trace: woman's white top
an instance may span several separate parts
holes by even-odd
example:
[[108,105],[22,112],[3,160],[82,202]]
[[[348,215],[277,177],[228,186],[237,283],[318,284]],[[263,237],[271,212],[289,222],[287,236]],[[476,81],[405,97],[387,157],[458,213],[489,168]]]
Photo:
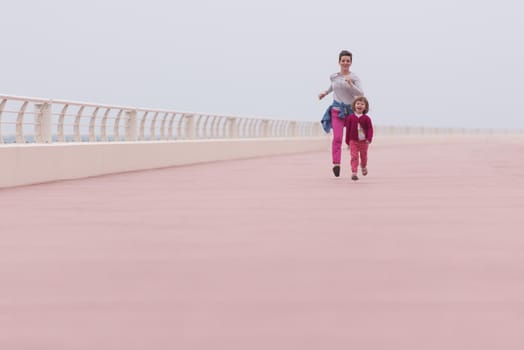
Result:
[[363,96],[364,94],[362,86],[360,80],[356,74],[352,72],[350,72],[349,76],[355,87],[352,86],[346,81],[344,76],[339,72],[331,75],[330,78],[331,84],[326,92],[328,94],[333,92],[333,97],[335,101],[340,102],[351,105],[354,99],[359,96]]

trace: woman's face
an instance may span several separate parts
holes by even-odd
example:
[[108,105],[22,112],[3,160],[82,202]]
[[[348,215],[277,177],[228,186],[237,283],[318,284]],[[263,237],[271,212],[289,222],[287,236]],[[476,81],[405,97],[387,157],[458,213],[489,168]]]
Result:
[[340,65],[342,69],[349,69],[349,68],[351,65],[352,61],[351,56],[342,56],[339,61],[339,65]]

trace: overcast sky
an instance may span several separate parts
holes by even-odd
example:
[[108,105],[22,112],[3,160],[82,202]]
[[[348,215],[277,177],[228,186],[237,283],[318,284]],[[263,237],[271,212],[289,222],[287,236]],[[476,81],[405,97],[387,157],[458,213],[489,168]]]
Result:
[[306,1],[290,0],[199,0],[181,1],[91,0],[87,1],[61,0],[3,0],[0,13],[1,55],[0,94],[30,96],[199,112],[318,121],[332,96],[318,102],[317,94],[328,87],[330,74],[339,70],[338,54],[341,49],[350,49],[354,55],[352,70],[359,75],[371,106],[370,115],[378,125],[524,128],[523,98],[524,70],[524,6],[518,0],[444,0],[427,2],[420,0]]

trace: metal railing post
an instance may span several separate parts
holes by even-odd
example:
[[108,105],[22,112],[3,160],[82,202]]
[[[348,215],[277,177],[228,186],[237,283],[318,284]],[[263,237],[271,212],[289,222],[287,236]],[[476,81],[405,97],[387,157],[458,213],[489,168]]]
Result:
[[235,139],[238,138],[238,118],[233,117],[229,117],[227,120],[227,121],[229,124],[229,138]]
[[194,139],[195,137],[195,116],[193,115],[184,115],[185,120],[186,118],[185,129],[185,135],[186,139]]
[[262,120],[261,125],[261,136],[265,138],[269,137],[269,121],[267,120]]
[[7,100],[7,99],[4,98],[0,103],[0,144],[4,143],[3,137],[2,134],[2,116],[3,110],[6,104]]
[[125,131],[126,129],[125,136],[125,141],[137,141],[137,111],[135,110],[129,110],[125,112],[126,114],[126,122]]
[[16,143],[24,143],[25,141],[23,126],[24,122],[24,117],[26,109],[29,103],[28,101],[24,101],[18,112],[16,122]]
[[285,135],[288,136],[289,138],[289,136],[293,137],[297,136],[297,122],[295,121],[293,121],[289,123],[289,135]]

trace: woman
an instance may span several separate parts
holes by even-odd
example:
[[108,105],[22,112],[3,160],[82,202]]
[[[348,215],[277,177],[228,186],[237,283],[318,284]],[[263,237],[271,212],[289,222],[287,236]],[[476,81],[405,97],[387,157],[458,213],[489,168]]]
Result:
[[332,152],[333,172],[337,178],[340,174],[341,152],[342,141],[345,122],[345,118],[353,113],[351,105],[356,97],[364,95],[360,80],[356,74],[350,71],[352,60],[352,53],[346,50],[342,50],[339,55],[339,61],[340,71],[331,75],[330,78],[331,84],[327,90],[318,94],[320,100],[333,91],[333,102],[328,108],[322,119],[322,123],[324,130],[328,133],[333,128]]

